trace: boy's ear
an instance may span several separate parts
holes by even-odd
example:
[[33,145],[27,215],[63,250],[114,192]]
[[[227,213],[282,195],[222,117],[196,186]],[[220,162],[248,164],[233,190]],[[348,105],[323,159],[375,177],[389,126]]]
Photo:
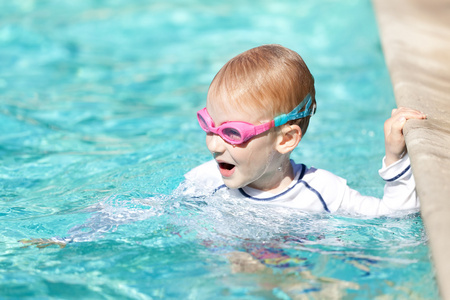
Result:
[[301,128],[297,125],[293,124],[295,125],[284,125],[281,129],[280,135],[278,138],[278,142],[276,148],[279,153],[284,154],[288,153],[294,150],[302,139],[302,132]]

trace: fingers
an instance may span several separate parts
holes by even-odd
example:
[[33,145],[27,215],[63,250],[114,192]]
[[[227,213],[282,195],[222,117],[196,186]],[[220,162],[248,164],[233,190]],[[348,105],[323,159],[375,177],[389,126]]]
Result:
[[417,110],[412,109],[403,107],[401,107],[392,110],[391,117],[385,122],[384,127],[385,131],[385,135],[389,135],[393,131],[397,131],[397,132],[402,130],[407,120],[412,119],[426,119],[427,117],[425,114]]
[[427,116],[423,113],[417,110],[409,108],[404,107],[400,107],[396,109],[394,109],[392,110],[391,117],[403,116],[404,117],[407,119],[426,119]]
[[386,142],[396,145],[403,148],[404,147],[404,143],[403,128],[407,120],[405,117],[401,116],[402,117],[396,118],[390,122],[389,127],[385,134],[386,134]]
[[420,111],[404,107],[400,107],[392,110],[391,117],[385,122],[384,127],[385,137],[386,159],[386,165],[390,164],[401,158],[406,152],[406,146],[403,133],[403,129],[408,119],[426,119],[426,115]]

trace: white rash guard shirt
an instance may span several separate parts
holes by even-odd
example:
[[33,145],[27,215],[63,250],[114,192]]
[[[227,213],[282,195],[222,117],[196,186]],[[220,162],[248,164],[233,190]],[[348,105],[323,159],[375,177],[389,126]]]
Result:
[[376,216],[385,215],[400,211],[418,209],[420,205],[415,189],[415,181],[410,166],[409,156],[405,155],[402,159],[386,168],[383,158],[383,165],[378,174],[385,180],[384,195],[382,199],[362,195],[348,186],[346,180],[325,170],[307,167],[303,164],[297,164],[291,160],[294,170],[295,178],[287,188],[281,192],[276,194],[262,191],[248,187],[233,189],[226,187],[223,181],[216,162],[212,160],[197,167],[185,174],[186,180],[183,193],[187,195],[204,196],[226,193],[223,196],[242,197],[250,201],[272,205],[276,205],[314,212],[321,212],[325,211],[333,213],[338,211],[369,216]]

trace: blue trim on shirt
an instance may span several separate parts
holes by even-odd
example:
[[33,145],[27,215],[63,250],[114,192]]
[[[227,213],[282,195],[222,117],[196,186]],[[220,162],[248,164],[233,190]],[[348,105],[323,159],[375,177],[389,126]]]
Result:
[[299,180],[302,179],[306,172],[306,165],[302,164],[302,169],[301,173],[299,177]]
[[261,201],[270,201],[275,199],[287,193],[297,185],[301,180],[304,174],[306,166],[302,164],[302,174],[300,174],[300,176],[297,182],[293,186],[281,193],[272,197],[268,198],[261,199],[252,197],[248,194],[241,188],[238,189],[241,194],[246,197],[254,200]]
[[320,193],[309,185],[306,181],[301,180],[302,184],[303,182],[305,186],[311,191],[317,195],[323,206],[325,211],[330,212],[327,206]]
[[215,189],[212,193],[213,194],[214,194],[219,190],[223,188],[226,188],[226,185],[224,184],[220,186]]
[[[274,200],[279,197],[287,193],[294,188],[297,184],[302,183],[311,191],[315,194],[316,194],[324,208],[325,211],[330,212],[327,206],[320,193],[309,185],[306,181],[302,180],[303,177],[306,172],[306,167],[303,163],[302,166],[302,170],[298,180],[293,186],[281,193],[272,197],[262,199],[253,197],[248,194],[241,188],[238,189],[240,193],[244,196],[253,200],[260,201],[269,201]],[[216,190],[220,188],[220,187],[216,189]]]
[[410,169],[410,165],[408,165],[408,167],[404,169],[401,173],[394,177],[390,179],[385,179],[386,182],[390,182],[394,181],[402,176]]

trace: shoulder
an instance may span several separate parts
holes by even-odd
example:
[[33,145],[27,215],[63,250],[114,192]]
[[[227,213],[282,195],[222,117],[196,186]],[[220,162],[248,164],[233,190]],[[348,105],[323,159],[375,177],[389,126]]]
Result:
[[190,178],[196,176],[198,176],[199,173],[210,171],[215,168],[216,163],[214,160],[210,160],[194,168],[188,172],[183,176],[186,178]]
[[335,211],[340,205],[348,188],[347,183],[345,179],[334,174],[326,170],[313,167],[304,167],[304,173],[300,180],[305,186],[316,194],[326,205],[331,212]]
[[197,191],[208,192],[215,189],[224,184],[216,163],[213,159],[196,167],[184,175],[185,179],[184,185],[193,188]]
[[204,163],[194,168],[184,175],[185,178],[189,180],[190,179],[195,179],[203,177],[207,177],[211,175],[216,176],[220,176],[220,172],[219,174],[217,167],[217,163],[213,160]]
[[294,162],[293,164],[295,172],[301,172],[300,179],[313,185],[319,188],[327,188],[342,184],[346,185],[346,180],[326,170],[313,167],[307,167],[303,164],[297,164]]

